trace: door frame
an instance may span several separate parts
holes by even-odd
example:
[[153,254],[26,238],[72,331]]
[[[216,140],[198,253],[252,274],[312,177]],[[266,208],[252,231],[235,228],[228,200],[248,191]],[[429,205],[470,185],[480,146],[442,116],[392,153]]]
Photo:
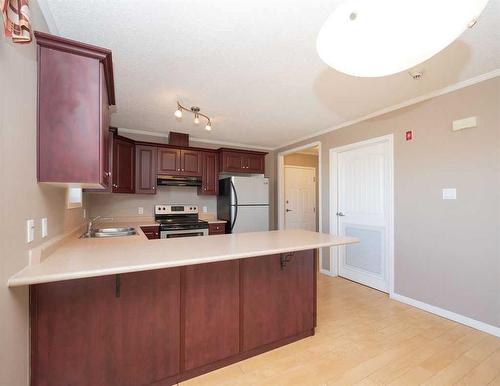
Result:
[[[316,167],[308,166],[285,165],[284,165],[284,169],[282,170],[289,169],[297,169],[310,170],[314,171],[315,178],[319,177],[318,176],[317,169]],[[314,199],[315,203],[315,226],[316,224],[316,218],[317,216],[318,224],[318,230],[319,228],[319,215],[318,208],[319,202],[317,202],[318,194],[318,190],[317,186],[314,186],[315,191],[315,195]],[[283,193],[285,194],[285,190],[286,181],[284,177],[283,181],[284,181],[283,189],[284,187]],[[286,221],[285,216],[283,218],[285,224]],[[284,176],[285,178],[285,174],[284,172]]]
[[[391,297],[394,293],[394,199],[394,134],[386,135],[342,146],[329,149],[329,160],[330,172],[329,179],[330,205],[329,222],[330,234],[338,235],[338,229],[337,214],[338,210],[338,175],[337,166],[338,154],[342,152],[359,148],[369,145],[386,142],[389,146],[389,188],[388,190],[389,198],[387,226],[388,234],[388,243],[387,247],[388,253],[386,265],[387,265],[389,294]],[[338,253],[334,253],[334,249],[339,247],[331,247],[330,252],[330,267],[333,267],[334,274],[338,276],[339,268]]]
[[[318,232],[323,233],[322,194],[322,146],[320,140],[302,145],[277,153],[277,202],[278,224],[277,224],[279,231],[284,229],[284,184],[284,156],[317,146],[318,148],[318,156],[317,183],[318,195],[317,193],[318,201],[317,205],[318,215]],[[330,270],[323,270],[322,265],[323,257],[322,250],[320,247],[319,252],[319,264],[320,272],[328,275],[333,276]]]

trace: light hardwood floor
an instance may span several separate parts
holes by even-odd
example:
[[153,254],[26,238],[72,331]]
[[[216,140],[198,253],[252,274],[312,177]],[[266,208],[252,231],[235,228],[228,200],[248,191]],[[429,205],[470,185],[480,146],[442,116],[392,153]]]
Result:
[[434,385],[500,385],[500,339],[487,334],[392,300],[385,294],[343,279],[319,275],[318,286],[318,326],[316,335],[292,344],[184,382],[182,386],[205,385],[229,386],[256,385],[415,385],[419,384]]

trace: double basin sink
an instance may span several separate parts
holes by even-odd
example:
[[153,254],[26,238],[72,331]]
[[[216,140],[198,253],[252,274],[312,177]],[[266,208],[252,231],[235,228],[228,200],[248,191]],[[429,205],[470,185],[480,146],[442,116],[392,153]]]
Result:
[[108,228],[92,229],[81,236],[81,238],[104,238],[108,237],[129,236],[135,235],[137,234],[136,230],[132,227],[118,227],[114,228]]

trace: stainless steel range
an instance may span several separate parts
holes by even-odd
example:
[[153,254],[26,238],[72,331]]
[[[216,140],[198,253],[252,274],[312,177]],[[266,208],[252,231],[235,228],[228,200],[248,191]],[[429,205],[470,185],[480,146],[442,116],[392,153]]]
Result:
[[204,236],[208,235],[208,222],[199,219],[198,214],[198,205],[155,205],[155,220],[159,224],[160,238],[172,238],[198,236]]

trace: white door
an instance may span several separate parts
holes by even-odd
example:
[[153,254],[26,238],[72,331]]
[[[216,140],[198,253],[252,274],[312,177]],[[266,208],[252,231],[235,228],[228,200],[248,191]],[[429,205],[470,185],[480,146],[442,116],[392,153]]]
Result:
[[339,275],[385,292],[389,292],[389,264],[392,240],[392,137],[384,137],[379,140],[367,141],[338,149],[334,153],[333,161],[336,165],[336,205],[332,205],[336,212],[332,214],[332,220],[337,222],[336,227],[338,235],[352,236],[360,239],[360,243],[337,248],[338,253]]
[[285,184],[285,229],[302,229],[316,231],[316,173],[315,168],[309,167],[285,166],[284,180]]

